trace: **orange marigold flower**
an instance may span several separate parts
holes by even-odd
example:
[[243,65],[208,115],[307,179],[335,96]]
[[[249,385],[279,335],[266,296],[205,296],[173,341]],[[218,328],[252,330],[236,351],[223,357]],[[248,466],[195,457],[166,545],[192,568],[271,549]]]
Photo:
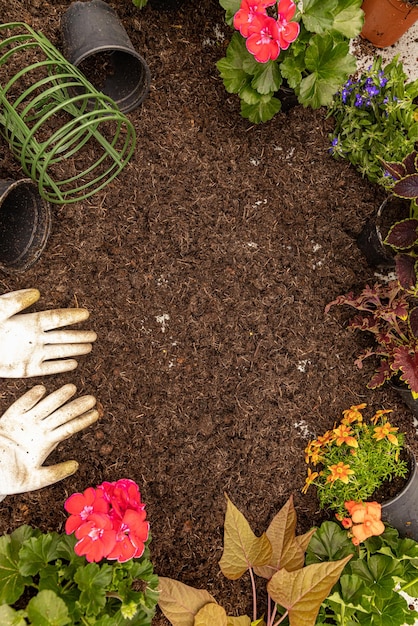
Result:
[[318,436],[317,440],[316,440],[318,444],[322,447],[326,446],[327,444],[332,442],[335,438],[334,434],[332,430],[328,430],[322,436]]
[[363,416],[360,410],[365,408],[367,406],[366,402],[361,404],[352,406],[348,409],[343,411],[343,416],[342,423],[349,424],[356,421],[358,422],[362,422]]
[[375,427],[373,437],[378,441],[382,440],[386,438],[394,445],[398,445],[398,439],[393,433],[399,431],[398,427],[392,427],[390,423],[386,422],[384,425]]
[[305,484],[303,488],[302,489],[302,493],[306,494],[309,487],[319,475],[318,472],[312,472],[310,468],[308,468],[308,475],[306,479],[305,480]]
[[382,409],[384,410],[380,410],[376,411],[375,415],[371,418],[371,422],[374,424],[376,424],[383,415],[393,412],[393,410],[391,409]]
[[340,480],[346,484],[349,482],[349,476],[355,473],[350,468],[350,466],[340,461],[339,463],[332,465],[328,467],[331,473],[327,478],[327,482],[335,482],[336,480]]
[[345,424],[341,424],[339,427],[334,429],[333,432],[335,436],[336,445],[340,446],[344,443],[351,447],[357,448],[358,444],[357,439],[353,436],[353,432],[351,428]]

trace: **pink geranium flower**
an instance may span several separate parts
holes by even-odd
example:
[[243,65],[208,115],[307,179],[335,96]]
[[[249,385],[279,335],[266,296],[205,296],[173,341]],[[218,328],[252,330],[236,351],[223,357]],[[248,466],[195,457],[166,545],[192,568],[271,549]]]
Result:
[[71,534],[82,524],[86,521],[91,514],[96,513],[107,514],[109,510],[109,504],[104,498],[102,493],[92,487],[88,487],[83,493],[74,493],[67,499],[64,505],[65,510],[70,513],[70,517],[66,520],[65,529],[67,534]]
[[233,21],[235,29],[239,30],[243,37],[248,37],[249,34],[248,29],[254,18],[258,14],[266,15],[265,7],[274,5],[276,0],[242,0],[240,8],[234,16],[234,20]]
[[141,500],[141,495],[137,484],[133,481],[129,479],[121,479],[115,482],[104,482],[98,487],[98,491],[102,492],[104,497],[109,503],[112,508],[112,517],[118,516],[122,518],[126,510],[131,509],[137,511],[141,511],[145,508],[145,504]]
[[145,547],[145,543],[149,536],[149,524],[146,520],[146,514],[144,510],[139,512],[128,509],[120,522],[114,521],[113,525],[116,532],[116,542],[112,550],[107,556],[108,559],[116,559],[120,562],[126,561],[132,558],[139,558],[143,554]]
[[84,523],[79,526],[75,532],[75,536],[79,540],[74,547],[75,552],[80,556],[85,555],[88,562],[99,562],[109,554],[114,548],[116,541],[116,534],[111,521],[107,515],[98,513],[92,513]]
[[279,0],[278,5],[278,14],[279,36],[278,41],[281,49],[286,50],[293,41],[295,41],[298,36],[300,31],[300,27],[299,23],[290,21],[294,16],[296,9],[296,4],[291,0]]
[[270,60],[275,60],[278,56],[280,52],[279,39],[280,35],[279,24],[275,19],[266,15],[255,14],[248,28],[249,35],[246,41],[246,46],[249,52],[254,55],[255,59],[260,63],[264,63]]

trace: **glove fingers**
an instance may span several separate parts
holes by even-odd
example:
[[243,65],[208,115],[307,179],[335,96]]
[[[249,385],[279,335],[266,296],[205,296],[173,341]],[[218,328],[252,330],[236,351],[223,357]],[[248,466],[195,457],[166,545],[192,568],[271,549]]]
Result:
[[83,415],[72,420],[62,425],[51,433],[57,443],[66,439],[70,437],[74,434],[88,427],[97,421],[99,417],[99,413],[96,409],[92,409]]
[[32,478],[28,479],[28,483],[23,485],[19,493],[36,490],[55,483],[73,474],[77,471],[79,464],[74,460],[69,461],[63,462],[52,466],[42,467],[33,473]]
[[38,320],[43,331],[46,331],[62,327],[84,321],[89,318],[89,312],[85,309],[77,308],[70,309],[57,309],[38,313]]
[[76,369],[79,363],[74,359],[62,359],[55,361],[47,361],[40,363],[35,374],[34,370],[30,375],[33,376],[38,376],[58,374]]
[[33,409],[43,397],[46,392],[46,388],[42,385],[35,386],[14,402],[4,414],[1,420],[1,425],[5,427],[8,418],[14,420],[16,423],[16,416],[20,416],[25,413]]
[[76,330],[72,331],[68,330],[60,331],[54,331],[50,330],[44,337],[45,343],[46,345],[57,344],[72,344],[93,343],[97,338],[97,334],[93,331],[88,331]]
[[72,423],[77,418],[83,415],[94,407],[96,403],[96,397],[88,395],[77,398],[70,402],[56,411],[43,421],[47,430],[52,433],[57,429],[68,423]]
[[0,296],[0,315],[2,319],[7,319],[12,316],[30,306],[40,299],[40,292],[36,289],[22,289],[22,290],[11,292]]
[[54,360],[59,359],[65,359],[71,357],[88,354],[92,349],[92,343],[78,343],[74,344],[44,345],[44,361]]
[[49,416],[67,402],[76,392],[76,387],[72,384],[67,384],[56,390],[43,399],[32,409],[30,417],[33,422],[43,420]]

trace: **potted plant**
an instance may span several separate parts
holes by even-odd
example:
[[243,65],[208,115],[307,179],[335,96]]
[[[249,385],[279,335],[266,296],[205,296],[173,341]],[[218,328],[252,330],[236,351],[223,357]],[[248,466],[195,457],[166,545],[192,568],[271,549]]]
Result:
[[236,29],[227,48],[226,57],[218,61],[217,66],[227,91],[238,94],[241,100],[241,115],[254,123],[264,122],[272,118],[281,108],[280,89],[283,85],[293,89],[299,103],[314,108],[330,104],[334,93],[356,69],[356,60],[349,50],[350,40],[359,34],[363,23],[363,13],[361,9],[361,0],[328,0],[325,4],[303,0],[297,5],[291,0],[219,0],[226,11],[226,22]]
[[28,623],[38,626],[49,624],[72,625],[100,624],[106,626],[129,624],[133,626],[150,626],[156,608],[158,578],[153,572],[148,545],[151,540],[145,510],[137,484],[125,478],[112,483],[106,482],[96,488],[89,487],[82,493],[71,494],[64,505],[70,515],[66,522],[67,536],[53,532],[43,533],[27,525],[21,526],[11,533],[0,537],[0,623],[22,626]]
[[409,210],[409,217],[394,223],[391,227],[383,243],[391,247],[395,255],[394,258],[397,276],[402,287],[413,294],[418,296],[418,279],[417,270],[418,248],[418,151],[414,150],[400,162],[389,162],[383,161],[384,166],[395,182],[391,188],[392,194],[396,197],[410,201]]
[[384,285],[377,283],[372,288],[368,285],[364,288],[360,295],[356,297],[352,292],[339,296],[325,307],[325,313],[329,312],[330,308],[335,305],[347,305],[360,312],[349,321],[348,327],[353,330],[357,329],[361,331],[371,333],[375,341],[375,345],[364,350],[356,359],[355,364],[361,369],[365,359],[375,355],[379,360],[379,364],[367,385],[368,389],[375,389],[381,386],[387,381],[392,381],[405,390],[409,398],[414,400],[418,398],[418,308],[416,299],[403,288],[398,281],[391,281]]
[[361,36],[368,40],[375,46],[379,48],[385,48],[394,44],[418,19],[418,0],[363,0],[362,8],[365,16],[364,26],[361,32]]
[[383,67],[380,56],[374,58],[372,65],[356,79],[350,79],[338,90],[328,108],[327,116],[334,120],[334,128],[330,136],[331,146],[329,152],[333,157],[346,159],[365,177],[371,182],[379,184],[388,189],[392,183],[388,173],[382,165],[382,160],[391,161],[402,161],[414,148],[415,143],[418,139],[418,126],[417,122],[418,106],[414,101],[418,96],[418,80],[410,82],[397,56],[389,63]]

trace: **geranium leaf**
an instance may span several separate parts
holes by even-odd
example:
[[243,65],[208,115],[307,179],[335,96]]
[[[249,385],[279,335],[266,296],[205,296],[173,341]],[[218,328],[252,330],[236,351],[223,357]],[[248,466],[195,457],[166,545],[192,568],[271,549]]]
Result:
[[281,107],[281,103],[279,99],[271,96],[262,96],[257,104],[248,104],[245,102],[241,102],[241,115],[245,118],[256,124],[268,121],[273,118],[276,113],[280,111]]
[[355,553],[355,547],[348,538],[347,531],[343,530],[336,522],[326,521],[321,524],[320,528],[317,529],[311,540],[307,549],[306,559],[306,563],[309,564],[333,560],[334,561]]
[[170,621],[173,626],[194,626],[194,622],[195,616],[203,606],[209,603],[216,603],[215,599],[205,590],[201,589],[196,589],[178,581],[164,577],[159,577],[159,594],[158,604],[165,617]]
[[278,90],[282,82],[277,62],[273,61],[269,61],[269,62],[261,64],[259,62],[257,70],[251,83],[251,86],[261,94],[269,94]]
[[309,565],[299,570],[290,573],[283,569],[274,575],[267,585],[267,590],[273,600],[288,610],[290,626],[314,626],[321,603],[329,594],[333,586],[339,578],[346,564],[350,560],[352,554],[341,560]]
[[2,626],[27,626],[27,623],[23,616],[16,611],[11,607],[6,604],[0,606],[0,622]]
[[239,10],[240,6],[240,0],[220,0],[220,4],[222,8],[226,11],[225,20],[227,24],[232,25],[234,14]]
[[303,5],[302,20],[305,27],[308,31],[315,33],[321,33],[328,32],[331,30],[333,23],[333,11],[337,3],[333,0],[304,0]]
[[337,7],[334,11],[334,17],[332,26],[332,30],[340,33],[349,39],[356,37],[362,29],[364,21],[364,17],[358,12],[363,0],[338,0]]
[[242,513],[237,509],[226,495],[227,503],[227,507],[224,526],[224,550],[219,565],[224,576],[232,580],[240,578],[249,568],[267,564],[270,560],[272,553],[272,547],[265,533],[260,537],[256,537]]
[[59,541],[59,535],[56,533],[50,533],[39,536],[30,538],[22,547],[20,554],[20,564],[19,568],[22,575],[28,576],[32,576],[38,573],[52,561],[57,558],[57,548]]
[[395,270],[400,284],[404,289],[408,289],[412,287],[416,284],[416,273],[415,268],[416,260],[411,256],[407,254],[397,254],[395,257]]
[[317,108],[328,105],[332,102],[334,95],[350,74],[354,73],[356,69],[356,63],[354,58],[349,52],[349,46],[347,41],[336,41],[328,34],[325,35],[316,35],[312,38],[311,43],[306,52],[305,59],[306,67],[310,74],[301,80],[299,98],[302,105]]
[[212,626],[216,623],[216,626],[228,626],[227,617],[225,609],[219,605],[214,603],[208,603],[201,608],[196,615],[194,621],[194,626]]
[[28,604],[27,609],[28,616],[33,626],[65,626],[71,622],[67,607],[64,601],[53,592],[49,590],[43,590],[38,593],[37,596],[31,599]]
[[418,353],[413,351],[412,355],[408,346],[401,346],[394,351],[394,357],[391,369],[395,372],[402,372],[400,379],[408,385],[413,392],[418,393]]
[[90,563],[86,566],[80,566],[74,576],[74,580],[77,584],[81,592],[79,601],[86,611],[87,615],[97,615],[106,603],[106,591],[112,579],[112,567],[106,563],[101,566],[95,563]]
[[17,552],[13,547],[11,536],[5,535],[0,537],[0,604],[14,604],[22,594],[26,586],[32,582],[32,578],[22,576],[19,569],[19,560]]
[[388,244],[399,250],[404,250],[410,248],[418,242],[418,219],[406,219],[398,222],[391,227],[384,243]]

